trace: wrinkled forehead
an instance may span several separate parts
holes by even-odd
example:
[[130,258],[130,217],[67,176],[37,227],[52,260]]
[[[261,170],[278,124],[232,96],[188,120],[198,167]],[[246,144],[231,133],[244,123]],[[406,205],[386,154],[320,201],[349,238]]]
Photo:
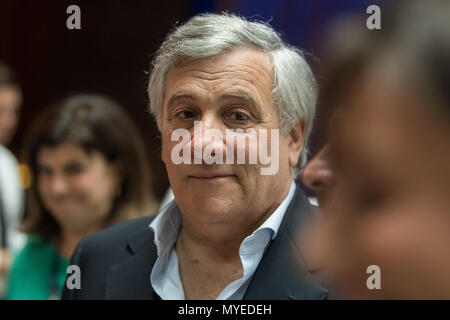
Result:
[[165,89],[164,102],[165,109],[175,97],[187,96],[196,97],[207,95],[217,95],[216,99],[224,95],[230,95],[244,97],[255,101],[257,105],[264,103],[272,100],[273,82],[273,78],[272,65],[269,57],[264,53],[255,49],[243,48],[237,48],[218,55],[202,59],[191,60],[170,69],[167,77]]
[[166,88],[169,81],[175,77],[191,75],[196,72],[199,73],[203,72],[206,77],[208,72],[213,79],[215,75],[222,77],[234,77],[238,78],[243,77],[235,71],[242,71],[253,77],[257,80],[260,75],[256,74],[252,74],[252,71],[273,77],[273,70],[271,57],[263,51],[254,48],[239,47],[227,50],[218,54],[202,58],[192,59],[186,58],[175,64],[168,70],[166,81]]
[[193,64],[204,64],[209,63],[213,64],[219,60],[230,56],[237,55],[237,57],[242,58],[248,56],[251,58],[257,55],[261,56],[265,56],[271,66],[272,59],[271,55],[260,48],[249,46],[235,46],[233,47],[227,48],[217,53],[202,57],[180,56],[177,60],[173,62],[169,69],[180,67],[184,65]]

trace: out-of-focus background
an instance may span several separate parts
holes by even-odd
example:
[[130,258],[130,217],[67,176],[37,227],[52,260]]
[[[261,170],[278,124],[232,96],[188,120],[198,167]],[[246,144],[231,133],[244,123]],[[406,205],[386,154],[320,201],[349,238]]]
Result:
[[[72,93],[91,92],[106,94],[122,104],[138,126],[145,140],[149,153],[153,179],[153,188],[157,201],[162,198],[169,185],[164,166],[160,158],[160,143],[158,131],[147,109],[148,99],[146,94],[147,72],[151,58],[167,33],[177,22],[181,23],[197,13],[227,11],[268,22],[283,35],[288,42],[311,54],[306,57],[315,70],[318,66],[316,59],[319,44],[325,30],[336,17],[346,14],[365,15],[367,7],[372,4],[380,4],[381,0],[247,0],[217,0],[213,1],[199,0],[171,1],[125,0],[91,1],[87,0],[65,1],[1,0],[0,5],[0,60],[16,71],[23,90],[23,101],[18,130],[9,148],[20,159],[22,153],[24,135],[39,111],[51,103]],[[326,113],[320,107],[310,146],[313,155],[323,143]],[[67,6],[77,4],[81,10],[81,30],[67,30]]]

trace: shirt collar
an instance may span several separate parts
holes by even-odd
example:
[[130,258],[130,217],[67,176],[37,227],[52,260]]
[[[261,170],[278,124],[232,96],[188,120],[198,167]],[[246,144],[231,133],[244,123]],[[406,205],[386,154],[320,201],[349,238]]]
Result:
[[[153,220],[149,226],[149,229],[153,231],[155,235],[154,239],[158,256],[159,256],[164,252],[167,247],[171,247],[175,242],[182,224],[181,213],[176,203],[175,199],[173,199],[161,210]],[[286,211],[294,195],[296,187],[294,182],[292,182],[288,195],[286,197],[273,213],[265,221],[258,229],[254,231],[252,235],[259,233],[263,230],[271,230],[271,239],[273,240],[276,236]]]
[[271,229],[272,233],[271,239],[273,240],[276,236],[287,209],[294,195],[296,187],[295,182],[292,182],[288,195],[286,197],[273,213],[265,221],[254,233],[255,233],[262,229]]
[[154,232],[154,241],[157,248],[157,253],[159,257],[164,251],[167,247],[172,246],[175,242],[177,238],[182,222],[181,218],[181,214],[177,205],[175,199],[173,199],[161,210],[153,220],[148,228]]

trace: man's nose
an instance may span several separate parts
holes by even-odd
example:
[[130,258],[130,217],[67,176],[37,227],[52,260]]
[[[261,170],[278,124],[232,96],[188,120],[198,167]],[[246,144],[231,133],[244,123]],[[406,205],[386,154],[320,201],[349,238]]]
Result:
[[307,164],[302,173],[302,179],[304,184],[309,188],[317,192],[321,192],[329,188],[332,184],[334,180],[334,173],[331,168],[328,160],[326,156],[326,152],[325,147]]
[[205,115],[194,127],[194,136],[192,140],[193,144],[193,150],[195,156],[195,151],[203,156],[207,153],[207,155],[215,156],[218,153],[222,155],[223,159],[225,159],[227,150],[226,149],[226,130],[223,124],[220,120],[213,116]]

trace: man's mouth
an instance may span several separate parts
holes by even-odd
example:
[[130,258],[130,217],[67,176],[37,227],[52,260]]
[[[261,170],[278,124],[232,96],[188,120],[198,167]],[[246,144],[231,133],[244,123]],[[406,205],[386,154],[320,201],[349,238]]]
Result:
[[194,173],[196,174],[192,174],[188,175],[189,178],[207,180],[221,179],[233,177],[235,176],[232,174],[228,174],[210,173]]

